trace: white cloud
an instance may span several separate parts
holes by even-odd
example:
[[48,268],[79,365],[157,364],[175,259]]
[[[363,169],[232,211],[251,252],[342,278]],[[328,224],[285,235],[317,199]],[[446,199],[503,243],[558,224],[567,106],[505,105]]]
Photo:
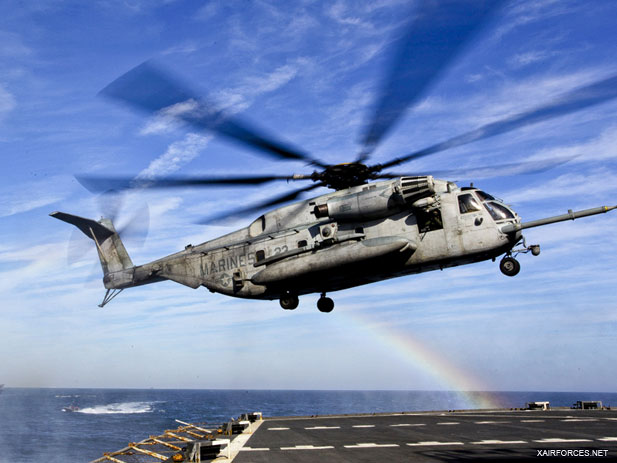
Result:
[[50,243],[42,245],[33,245],[17,248],[0,253],[0,263],[19,263],[18,267],[7,270],[0,273],[0,293],[5,294],[22,285],[29,286],[35,281],[38,287],[47,283],[57,281],[57,275],[54,269],[58,268],[58,262],[64,261],[66,254],[66,246],[62,243]]
[[5,89],[3,85],[0,84],[0,118],[2,118],[16,107],[16,101],[14,96]]
[[573,157],[571,163],[584,163],[592,161],[604,161],[617,158],[617,126],[613,126],[605,130],[598,136],[589,140],[569,145],[563,145],[540,150],[528,158],[530,161],[541,160],[562,157]]
[[198,110],[201,109],[196,101],[190,98],[189,100],[174,104],[164,108],[156,113],[146,124],[140,131],[140,135],[145,135],[167,133],[177,129],[182,123],[182,118],[187,117],[188,118]]
[[493,37],[498,40],[520,27],[529,24],[539,21],[546,21],[574,10],[570,2],[559,0],[528,0],[526,1],[512,3],[506,13],[505,21],[502,21],[502,25],[493,32]]
[[220,9],[220,4],[214,1],[210,1],[203,6],[193,15],[193,19],[198,20],[205,21],[210,19],[218,13]]
[[14,33],[4,31],[0,31],[0,56],[12,58],[18,57],[28,56],[32,54],[32,49],[24,44],[20,36]]
[[194,133],[188,133],[182,140],[172,143],[163,154],[151,162],[148,167],[140,172],[135,180],[146,180],[161,176],[168,175],[176,171],[199,155],[202,150],[207,146],[212,137],[199,135]]
[[362,18],[360,15],[354,14],[351,7],[343,0],[337,0],[326,12],[329,17],[340,24],[345,25],[360,26],[366,28],[372,29],[373,25]]
[[507,201],[513,203],[523,203],[529,201],[537,201],[541,199],[572,197],[582,196],[591,197],[594,192],[594,188],[601,181],[602,185],[601,192],[603,195],[613,192],[617,192],[617,175],[613,173],[599,172],[595,172],[587,175],[572,173],[565,174],[553,179],[544,182],[534,187],[527,187],[523,190],[507,192],[503,194]]
[[13,185],[9,188],[7,187],[0,190],[0,217],[5,217],[25,212],[61,201],[70,195],[73,190],[74,183],[72,178],[60,175],[61,176],[54,176],[41,180],[27,181],[22,183],[17,186]]
[[511,65],[515,67],[519,67],[526,66],[533,63],[544,60],[553,54],[543,50],[534,50],[523,53],[520,53],[513,56],[509,61]]
[[217,101],[225,111],[231,114],[237,113],[242,111],[249,107],[257,97],[277,90],[289,82],[298,75],[301,68],[309,64],[309,60],[302,58],[298,58],[289,63],[278,67],[270,73],[245,77],[239,85],[222,91],[217,92],[214,96]]
[[178,45],[172,46],[167,48],[161,52],[162,55],[181,54],[191,54],[200,49],[195,42],[190,41]]

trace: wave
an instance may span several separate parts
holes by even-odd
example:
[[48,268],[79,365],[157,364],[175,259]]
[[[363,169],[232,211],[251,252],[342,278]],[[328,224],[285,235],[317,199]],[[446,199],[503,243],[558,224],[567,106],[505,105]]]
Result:
[[125,402],[121,403],[114,403],[83,408],[76,411],[77,413],[88,414],[130,414],[149,413],[153,411],[155,402]]

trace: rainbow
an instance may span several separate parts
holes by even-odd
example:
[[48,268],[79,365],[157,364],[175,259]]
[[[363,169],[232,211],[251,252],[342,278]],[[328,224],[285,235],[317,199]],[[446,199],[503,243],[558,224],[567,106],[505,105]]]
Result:
[[377,322],[359,314],[346,311],[344,316],[361,330],[368,331],[371,338],[394,350],[403,360],[427,373],[439,382],[442,390],[456,393],[466,408],[475,409],[490,409],[499,407],[498,397],[496,393],[487,392],[488,386],[470,372],[462,369],[448,360],[444,355],[417,339],[410,333],[403,332],[392,326]]

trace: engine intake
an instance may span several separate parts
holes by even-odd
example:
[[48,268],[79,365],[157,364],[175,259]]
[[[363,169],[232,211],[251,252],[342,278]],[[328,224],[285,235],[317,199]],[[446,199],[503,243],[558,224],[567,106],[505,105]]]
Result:
[[313,212],[317,218],[331,218],[338,221],[348,221],[372,219],[377,219],[389,216],[405,209],[409,209],[411,205],[420,199],[432,196],[435,192],[433,176],[423,176],[421,177],[403,177],[391,183],[382,186],[374,185],[368,185],[359,192],[342,196],[330,198],[326,203],[314,207]]
[[401,177],[397,184],[397,189],[405,202],[408,204],[412,204],[421,199],[432,196],[435,192],[435,187],[434,178],[431,176],[418,176],[416,177]]

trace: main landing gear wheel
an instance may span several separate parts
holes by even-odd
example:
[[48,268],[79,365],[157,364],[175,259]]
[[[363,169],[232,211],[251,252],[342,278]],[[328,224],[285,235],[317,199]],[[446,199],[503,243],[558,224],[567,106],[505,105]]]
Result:
[[334,307],[334,301],[330,298],[325,296],[325,292],[319,299],[317,303],[317,307],[319,311],[326,313],[328,313],[332,311]]
[[520,270],[520,264],[517,260],[512,257],[504,257],[500,263],[500,269],[503,274],[512,277],[518,274]]
[[289,293],[287,293],[280,297],[280,304],[283,309],[288,310],[292,310],[296,309],[299,303],[299,300],[297,296]]

